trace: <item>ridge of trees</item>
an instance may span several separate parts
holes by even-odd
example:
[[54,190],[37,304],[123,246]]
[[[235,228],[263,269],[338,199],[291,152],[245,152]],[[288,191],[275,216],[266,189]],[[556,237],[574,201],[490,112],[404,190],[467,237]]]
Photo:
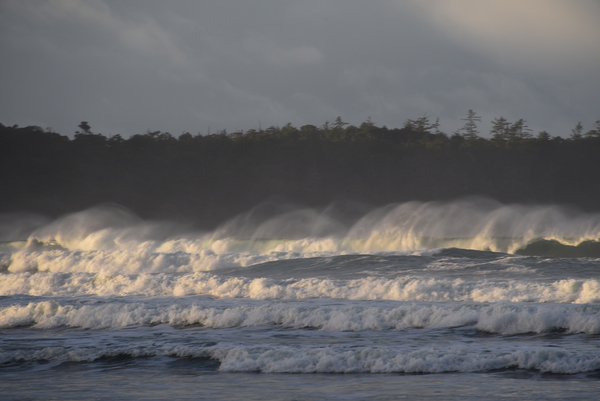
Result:
[[407,120],[402,128],[378,127],[369,119],[358,126],[348,124],[339,117],[318,127],[314,125],[273,127],[228,133],[224,131],[208,135],[184,133],[176,137],[167,132],[151,131],[126,138],[96,134],[85,120],[80,123],[73,139],[35,126],[24,127],[0,125],[0,184],[4,194],[0,198],[0,213],[26,211],[55,216],[106,202],[115,202],[131,209],[143,217],[173,219],[209,228],[268,199],[279,198],[310,206],[324,206],[335,201],[352,200],[376,206],[395,202],[445,200],[471,195],[487,196],[502,202],[571,204],[590,211],[600,211],[600,120],[586,133],[579,122],[569,138],[553,137],[544,131],[534,136],[523,119],[511,123],[502,117],[494,119],[490,139],[480,137],[477,124],[482,119],[469,109],[464,126],[449,136],[439,130],[439,119],[433,121],[426,115],[414,120]]

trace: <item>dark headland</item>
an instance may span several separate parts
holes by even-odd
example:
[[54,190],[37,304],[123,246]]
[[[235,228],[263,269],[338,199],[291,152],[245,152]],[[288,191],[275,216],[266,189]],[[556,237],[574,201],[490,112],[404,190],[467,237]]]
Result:
[[552,137],[545,131],[533,136],[522,120],[510,123],[501,118],[493,121],[494,127],[488,138],[482,138],[468,120],[464,128],[451,135],[439,131],[439,125],[425,117],[415,120],[408,120],[403,128],[378,127],[369,120],[358,127],[346,124],[339,117],[333,124],[277,127],[229,133],[224,131],[208,135],[185,133],[177,137],[167,132],[149,132],[124,138],[119,135],[106,136],[94,133],[88,123],[82,121],[76,134],[71,137],[34,126],[21,127],[0,125],[0,213],[31,212],[53,217],[108,202],[124,206],[143,218],[171,220],[209,228],[264,201],[275,200],[311,207],[325,207],[333,203],[378,206],[396,202],[450,200],[473,195],[488,197],[503,203],[570,205],[588,212],[600,211],[600,130],[596,128],[587,132],[575,129],[568,137]]

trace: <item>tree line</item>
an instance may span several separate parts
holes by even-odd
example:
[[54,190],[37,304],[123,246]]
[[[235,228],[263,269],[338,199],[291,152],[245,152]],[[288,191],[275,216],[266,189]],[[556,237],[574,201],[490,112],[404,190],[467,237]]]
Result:
[[503,118],[494,119],[490,138],[481,138],[477,129],[478,116],[470,109],[463,127],[450,135],[439,131],[439,120],[433,121],[427,116],[405,122],[402,128],[378,127],[369,119],[358,126],[347,124],[340,117],[321,126],[307,125],[297,128],[291,125],[230,133],[223,131],[208,135],[185,133],[176,137],[167,132],[154,131],[125,138],[94,133],[88,122],[82,121],[73,138],[35,126],[21,127],[0,125],[0,213],[24,211],[56,216],[106,202],[113,202],[129,208],[144,218],[167,219],[192,223],[199,227],[209,228],[266,200],[276,199],[313,207],[326,206],[333,202],[355,201],[373,206],[409,201],[450,200],[471,195],[486,196],[505,203],[553,203],[573,205],[588,211],[600,211],[600,120],[586,133],[579,123],[568,138],[554,137],[543,131],[534,136],[524,120],[510,122]]

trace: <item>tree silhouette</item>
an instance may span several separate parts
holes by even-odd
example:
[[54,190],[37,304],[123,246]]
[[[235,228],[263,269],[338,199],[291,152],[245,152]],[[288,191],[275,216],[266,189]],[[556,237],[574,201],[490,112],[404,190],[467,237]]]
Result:
[[457,134],[462,134],[463,137],[468,140],[475,140],[478,136],[479,132],[477,129],[477,125],[476,123],[481,121],[481,118],[471,109],[469,109],[466,118],[462,119],[465,123],[457,132]]
[[77,126],[79,127],[81,131],[76,131],[76,133],[85,134],[92,134],[90,125],[89,125],[87,121],[83,121]]
[[575,140],[583,138],[582,137],[583,127],[581,123],[582,122],[578,122],[574,129],[571,130],[571,139],[575,139]]
[[299,129],[289,124],[268,129],[206,135],[185,133],[177,138],[167,132],[151,131],[126,138],[94,134],[89,124],[83,120],[74,139],[37,127],[0,126],[0,209],[1,213],[27,211],[56,216],[104,202],[115,202],[131,209],[142,217],[172,219],[209,228],[267,199],[282,199],[309,206],[322,207],[339,200],[350,200],[372,205],[384,205],[392,202],[445,200],[474,194],[488,196],[503,202],[520,202],[569,203],[587,210],[600,211],[600,186],[592,184],[600,182],[600,120],[595,123],[594,128],[576,140],[553,137],[543,130],[533,139],[524,119],[511,123],[502,117],[493,120],[492,139],[475,137],[477,115],[472,111],[465,120],[465,135],[446,136],[438,131],[438,121],[431,123],[427,115],[415,120],[408,120],[403,128],[378,127],[370,119],[355,127],[336,119],[336,123],[322,126],[304,125]]
[[490,132],[493,140],[500,141],[504,141],[509,139],[509,131],[510,123],[503,117],[499,117],[492,120],[492,128]]
[[342,121],[341,117],[339,115],[335,120],[333,125],[334,127],[339,129],[343,129],[345,125],[348,125],[348,123]]

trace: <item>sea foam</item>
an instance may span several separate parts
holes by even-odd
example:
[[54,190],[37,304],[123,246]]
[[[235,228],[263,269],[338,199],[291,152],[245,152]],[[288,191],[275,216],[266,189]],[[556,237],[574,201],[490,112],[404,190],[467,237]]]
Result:
[[166,324],[174,327],[199,326],[215,329],[241,327],[274,326],[291,329],[318,329],[324,331],[371,331],[402,330],[418,328],[438,328],[471,327],[477,330],[505,335],[552,332],[600,334],[600,306],[503,304],[475,304],[457,305],[441,303],[389,303],[377,306],[354,304],[345,305],[325,303],[285,303],[248,304],[214,307],[208,303],[153,305],[140,302],[130,303],[113,302],[90,305],[79,305],[67,304],[56,301],[42,301],[0,308],[0,328],[28,326],[38,329],[69,327],[88,329],[101,329]]
[[0,295],[66,296],[95,295],[108,297],[117,296],[182,296],[205,295],[221,298],[236,298],[282,300],[297,300],[317,298],[328,298],[354,300],[381,300],[447,302],[541,302],[564,303],[600,303],[600,282],[595,279],[568,279],[545,283],[522,281],[494,282],[482,281],[471,282],[460,279],[438,278],[424,278],[412,275],[395,278],[368,277],[350,280],[316,278],[277,280],[268,278],[229,277],[205,273],[197,273],[181,275],[158,274],[118,275],[79,273],[23,273],[0,275]]
[[91,345],[74,349],[69,347],[57,346],[33,350],[8,351],[0,354],[0,363],[32,361],[60,361],[91,362],[102,358],[121,357],[140,358],[162,356],[177,358],[211,358],[219,363],[218,369],[223,372],[304,373],[430,373],[453,372],[483,372],[493,370],[522,369],[563,374],[570,374],[600,370],[600,356],[596,353],[590,353],[588,349],[557,349],[550,347],[502,347],[471,345],[459,345],[449,348],[428,347],[415,349],[406,347],[346,347],[340,346],[318,347],[302,346],[298,347],[282,346],[272,347],[256,346],[210,345],[190,347],[165,343],[160,344],[155,341],[144,344],[115,346],[109,347]]

